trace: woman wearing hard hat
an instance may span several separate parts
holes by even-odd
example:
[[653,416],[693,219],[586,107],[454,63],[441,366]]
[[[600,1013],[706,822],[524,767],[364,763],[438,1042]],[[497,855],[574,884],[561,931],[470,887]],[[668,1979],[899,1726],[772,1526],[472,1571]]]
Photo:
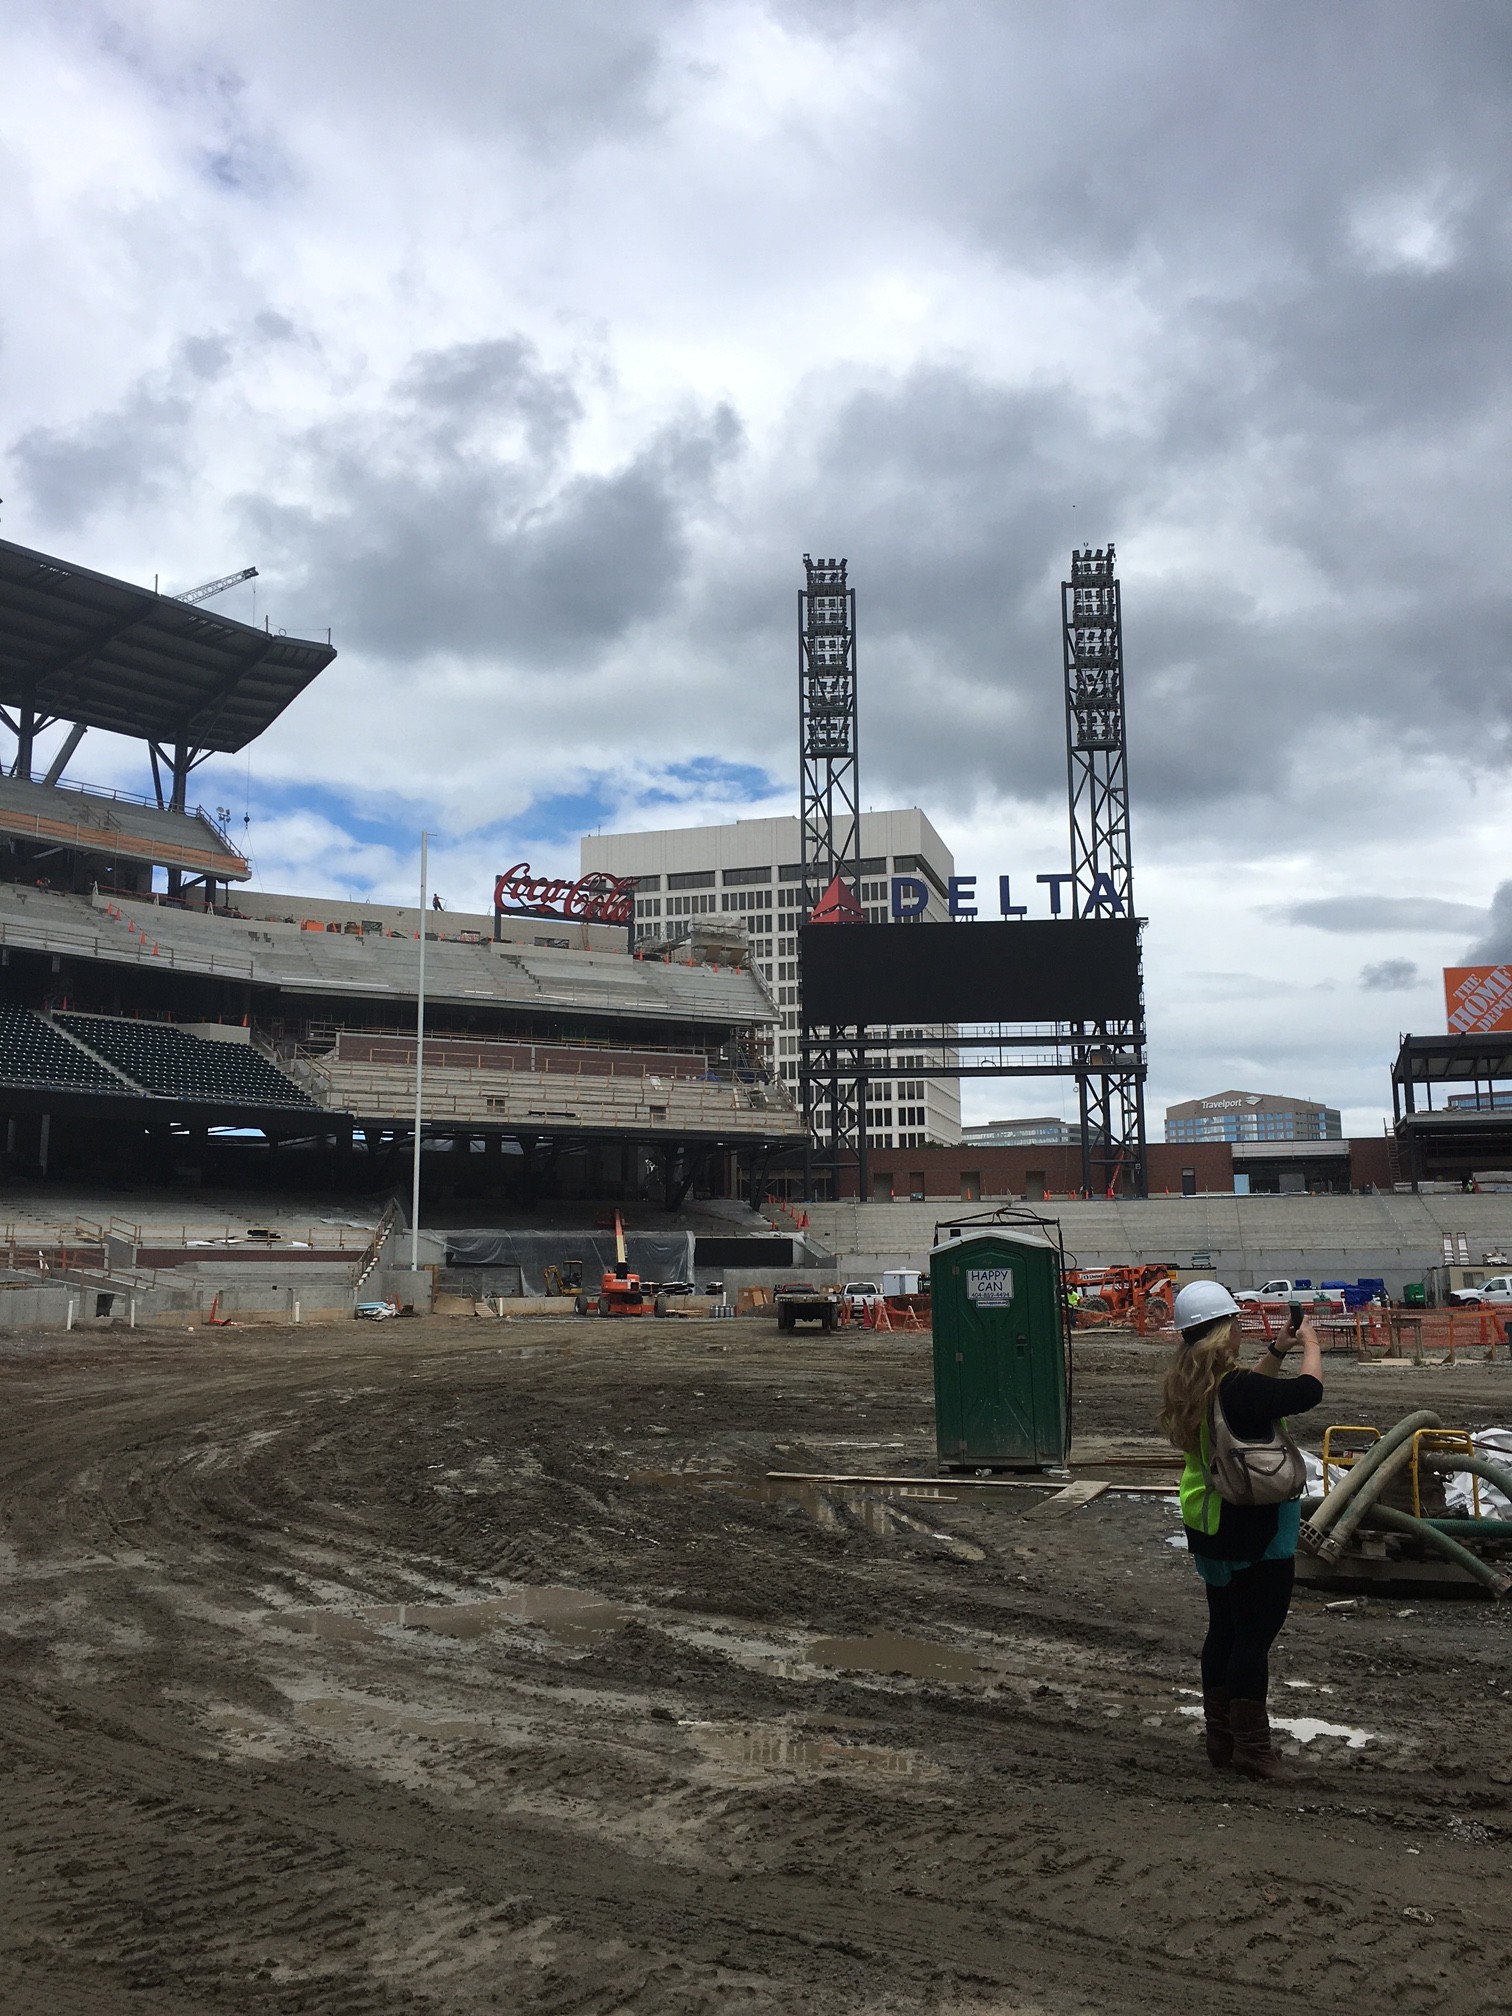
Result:
[[[1249,1777],[1270,1778],[1281,1775],[1267,1716],[1268,1654],[1290,1608],[1304,1475],[1300,1456],[1286,1433],[1284,1418],[1316,1407],[1323,1395],[1320,1343],[1311,1320],[1267,1348],[1255,1371],[1238,1369],[1239,1309],[1229,1291],[1214,1281],[1189,1282],[1176,1294],[1173,1315],[1181,1340],[1164,1378],[1161,1426],[1186,1459],[1179,1493],[1187,1542],[1207,1591],[1209,1622],[1201,1657],[1207,1756],[1216,1769],[1232,1766]],[[1299,1376],[1282,1377],[1286,1353],[1294,1342],[1301,1348]]]

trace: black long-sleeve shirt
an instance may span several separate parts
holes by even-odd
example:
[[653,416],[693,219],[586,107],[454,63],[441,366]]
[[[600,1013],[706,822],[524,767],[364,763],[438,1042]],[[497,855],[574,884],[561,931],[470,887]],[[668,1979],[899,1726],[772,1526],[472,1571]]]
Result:
[[[1243,1439],[1258,1439],[1266,1435],[1278,1420],[1308,1411],[1319,1404],[1323,1396],[1322,1382],[1308,1373],[1285,1379],[1242,1369],[1226,1374],[1219,1387],[1217,1401],[1233,1434]],[[1209,1535],[1188,1526],[1186,1532],[1190,1551],[1214,1559],[1233,1561],[1259,1561],[1278,1534],[1279,1505],[1241,1506],[1222,1501],[1217,1532]]]

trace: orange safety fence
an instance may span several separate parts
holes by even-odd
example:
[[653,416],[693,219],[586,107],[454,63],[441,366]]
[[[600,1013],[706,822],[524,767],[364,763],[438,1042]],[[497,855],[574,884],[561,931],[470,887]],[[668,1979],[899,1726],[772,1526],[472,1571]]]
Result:
[[[1507,1335],[1507,1318],[1493,1309],[1388,1309],[1374,1303],[1356,1311],[1313,1317],[1324,1352],[1347,1353],[1363,1361],[1375,1357],[1419,1359],[1430,1354],[1455,1364],[1459,1351],[1481,1351],[1490,1362],[1500,1349],[1512,1357]],[[1252,1306],[1241,1313],[1241,1333],[1270,1341],[1287,1331],[1289,1319]]]
[[885,1333],[905,1332],[926,1332],[932,1330],[932,1317],[929,1297],[879,1298],[862,1303],[859,1321],[862,1327]]

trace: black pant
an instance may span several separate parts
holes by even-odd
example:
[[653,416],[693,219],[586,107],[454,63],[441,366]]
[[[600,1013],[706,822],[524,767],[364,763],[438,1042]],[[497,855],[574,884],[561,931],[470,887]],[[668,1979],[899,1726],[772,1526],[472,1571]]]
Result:
[[1206,1585],[1210,1624],[1200,1656],[1204,1690],[1225,1689],[1235,1699],[1265,1702],[1268,1686],[1268,1653],[1288,1614],[1294,1578],[1294,1560],[1290,1559],[1262,1561],[1236,1569],[1226,1586]]

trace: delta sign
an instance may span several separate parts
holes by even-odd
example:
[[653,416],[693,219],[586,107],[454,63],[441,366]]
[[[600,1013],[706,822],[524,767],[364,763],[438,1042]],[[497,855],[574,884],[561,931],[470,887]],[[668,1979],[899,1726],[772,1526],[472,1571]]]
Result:
[[[896,874],[890,881],[892,920],[909,921],[924,916],[930,889],[920,877]],[[951,876],[947,884],[947,908],[952,920],[973,920],[981,914],[977,875]],[[1125,916],[1126,906],[1109,875],[1101,872],[1093,878],[1083,916]],[[1042,873],[1034,879],[1048,889],[1048,910],[1050,917],[1070,916],[1074,905],[1064,892],[1075,884],[1076,877],[1070,872]],[[998,875],[998,915],[1005,920],[1027,916],[1028,905],[1012,903],[1011,876]]]

